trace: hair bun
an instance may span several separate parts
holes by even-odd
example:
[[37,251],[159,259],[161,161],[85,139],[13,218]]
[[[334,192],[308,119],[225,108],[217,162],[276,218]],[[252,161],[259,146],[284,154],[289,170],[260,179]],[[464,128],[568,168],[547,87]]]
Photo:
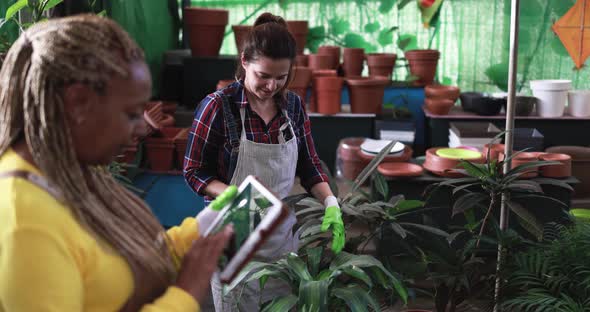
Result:
[[254,24],[254,27],[268,23],[275,23],[285,27],[287,27],[286,21],[281,17],[279,16],[274,15],[268,12],[261,14],[256,20]]

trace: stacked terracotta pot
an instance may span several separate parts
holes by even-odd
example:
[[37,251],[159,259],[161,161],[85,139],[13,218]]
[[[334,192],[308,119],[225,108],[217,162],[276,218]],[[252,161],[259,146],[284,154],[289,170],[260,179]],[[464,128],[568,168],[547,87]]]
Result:
[[307,91],[310,85],[311,80],[312,76],[312,71],[310,68],[301,66],[294,66],[292,72],[293,78],[289,84],[288,89],[298,94],[304,104],[308,102],[306,100],[307,98]]
[[289,30],[293,36],[296,42],[297,55],[303,55],[307,39],[307,35],[309,31],[308,21],[300,21],[294,20],[292,21],[287,21],[287,26]]
[[454,86],[436,85],[429,85],[424,88],[425,94],[425,106],[429,112],[435,115],[444,115],[448,114],[460,94],[460,89]]
[[392,73],[394,68],[397,57],[397,55],[392,53],[378,53],[374,54],[369,54],[366,56],[367,62],[369,69],[369,76],[374,77],[382,77],[391,78]]
[[248,25],[232,25],[232,29],[234,33],[234,37],[237,51],[240,56],[243,49],[242,50],[242,45],[245,41],[250,32],[253,27],[254,26]]
[[225,28],[228,22],[229,16],[229,12],[226,10],[200,8],[194,7],[185,7],[183,12],[184,18],[185,30],[187,31],[190,45],[193,56],[202,56],[211,57],[218,56],[224,36]]

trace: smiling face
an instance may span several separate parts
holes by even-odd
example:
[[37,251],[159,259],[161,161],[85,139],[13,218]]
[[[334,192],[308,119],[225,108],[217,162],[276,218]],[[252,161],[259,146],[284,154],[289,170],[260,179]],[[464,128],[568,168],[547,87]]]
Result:
[[287,58],[279,59],[273,59],[262,56],[252,61],[247,61],[242,57],[241,63],[245,72],[244,84],[247,91],[251,94],[255,96],[258,101],[265,101],[270,99],[283,89],[287,83],[289,73],[291,66],[291,60]]
[[78,83],[68,86],[64,92],[64,103],[69,113],[68,124],[78,159],[82,164],[91,165],[105,165],[110,163],[114,157],[120,154],[124,146],[132,143],[135,138],[145,135],[145,122],[143,118],[144,107],[151,95],[151,80],[149,70],[144,62],[133,62],[128,67],[129,76],[124,78],[115,76],[108,81],[104,94],[99,94],[89,86]]

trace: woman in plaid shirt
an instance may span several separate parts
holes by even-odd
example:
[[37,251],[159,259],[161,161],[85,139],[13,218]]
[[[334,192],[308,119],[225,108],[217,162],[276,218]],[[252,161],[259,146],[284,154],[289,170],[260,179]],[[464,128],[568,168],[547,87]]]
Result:
[[[338,203],[330,190],[327,177],[322,171],[319,158],[316,153],[311,133],[310,122],[300,98],[285,88],[292,77],[292,68],[296,53],[295,41],[282,18],[265,12],[256,21],[242,48],[241,61],[236,74],[236,81],[227,87],[209,95],[198,106],[190,133],[184,165],[184,175],[188,184],[195,192],[209,200],[218,196],[230,185],[239,185],[247,175],[254,175],[283,199],[291,192],[296,175],[300,177],[302,186],[327,207],[321,230],[331,230],[333,234],[332,249],[338,253],[344,245],[344,228]],[[221,285],[214,278],[212,286],[216,311],[232,311],[238,308],[243,311],[257,311],[260,295],[263,302],[290,293],[288,286],[277,280],[267,282],[264,290],[259,290],[257,281],[247,285],[241,295],[231,293],[223,298],[221,294]],[[276,261],[288,252],[297,251],[298,235],[292,233],[292,228],[295,223],[295,215],[293,211],[256,254],[255,259],[265,261]],[[207,207],[197,218],[201,229],[206,229],[217,213]]]

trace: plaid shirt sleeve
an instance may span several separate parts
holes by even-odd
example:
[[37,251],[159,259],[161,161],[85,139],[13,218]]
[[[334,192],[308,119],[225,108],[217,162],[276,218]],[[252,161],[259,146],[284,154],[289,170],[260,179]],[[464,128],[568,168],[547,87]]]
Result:
[[328,182],[328,177],[322,170],[319,157],[316,152],[311,132],[311,123],[299,96],[294,96],[294,103],[289,103],[289,105],[294,105],[294,114],[295,118],[294,122],[295,126],[299,152],[296,173],[300,178],[302,186],[309,192],[314,185],[323,182]]
[[212,180],[219,179],[217,172],[218,153],[220,148],[224,143],[224,128],[222,108],[222,100],[217,96],[211,94],[202,100],[196,111],[192,126],[188,136],[187,148],[184,162],[183,171],[186,182],[194,191],[200,195],[205,196],[204,191],[206,187]]

